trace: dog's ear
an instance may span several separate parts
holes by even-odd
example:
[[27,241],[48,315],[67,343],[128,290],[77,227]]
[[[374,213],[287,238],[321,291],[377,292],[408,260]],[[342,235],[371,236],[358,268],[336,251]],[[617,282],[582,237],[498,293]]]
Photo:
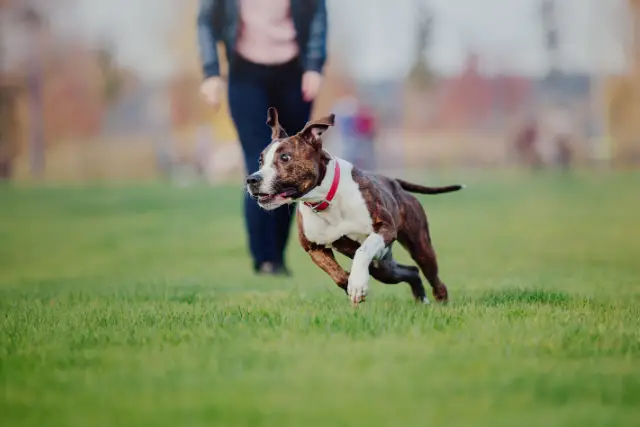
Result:
[[332,113],[327,116],[310,122],[306,124],[306,125],[300,133],[300,136],[305,140],[319,147],[322,145],[322,141],[321,136],[329,127],[334,126],[335,118],[335,114]]
[[273,107],[269,107],[268,111],[268,115],[267,119],[266,124],[271,127],[272,133],[271,140],[278,139],[287,138],[288,136],[284,129],[280,125],[278,119],[278,115],[277,110]]

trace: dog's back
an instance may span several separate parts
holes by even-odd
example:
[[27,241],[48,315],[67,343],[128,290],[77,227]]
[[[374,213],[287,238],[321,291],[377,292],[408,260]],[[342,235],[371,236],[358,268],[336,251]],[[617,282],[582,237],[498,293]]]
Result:
[[354,167],[354,174],[366,179],[391,192],[395,199],[399,201],[407,199],[407,195],[411,199],[415,198],[408,193],[413,193],[427,195],[434,195],[455,192],[465,188],[465,186],[457,184],[453,185],[433,187],[415,184],[408,181],[396,178],[392,178],[360,170]]

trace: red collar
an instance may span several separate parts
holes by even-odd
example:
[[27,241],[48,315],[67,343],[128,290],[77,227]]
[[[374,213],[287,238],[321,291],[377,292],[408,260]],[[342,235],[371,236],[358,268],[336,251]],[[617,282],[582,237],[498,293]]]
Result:
[[326,197],[323,201],[315,203],[304,202],[305,205],[310,208],[315,212],[323,211],[329,207],[337,191],[340,179],[340,168],[339,163],[336,159],[334,174],[332,183]]

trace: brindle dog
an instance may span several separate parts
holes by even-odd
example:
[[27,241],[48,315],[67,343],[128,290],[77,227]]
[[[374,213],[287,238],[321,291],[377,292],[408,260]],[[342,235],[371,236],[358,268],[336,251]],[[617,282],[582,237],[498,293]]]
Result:
[[[430,236],[427,217],[420,202],[410,193],[435,194],[459,191],[464,186],[427,187],[362,171],[343,159],[332,156],[322,148],[322,134],[335,123],[333,114],[308,123],[297,135],[289,136],[279,124],[277,110],[269,108],[267,123],[272,128],[272,141],[260,155],[260,169],[246,178],[247,190],[264,209],[271,210],[283,205],[298,202],[297,219],[300,243],[316,265],[326,272],[340,288],[344,290],[354,304],[364,301],[367,295],[369,275],[386,284],[408,283],[415,299],[420,302],[429,303],[417,267],[397,263],[392,256],[391,246],[397,240],[409,253],[429,282],[435,299],[440,302],[448,301],[448,289],[439,277],[436,255]],[[352,259],[352,266],[350,274],[342,268],[334,257],[333,249]]]

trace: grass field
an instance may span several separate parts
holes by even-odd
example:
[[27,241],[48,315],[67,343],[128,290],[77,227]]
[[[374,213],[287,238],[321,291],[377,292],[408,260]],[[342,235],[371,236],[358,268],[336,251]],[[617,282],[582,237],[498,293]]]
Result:
[[[344,296],[292,241],[288,258],[295,275],[292,279],[257,279],[249,269],[239,208],[241,190],[150,186],[75,188],[0,188],[0,422],[4,426],[370,426],[639,426],[640,416],[640,173],[598,175],[505,175],[468,177],[469,189],[452,195],[421,197],[427,207],[443,276],[453,301],[446,307],[413,305],[407,285],[387,286],[374,282],[368,302],[354,311]],[[396,249],[399,258],[407,260],[406,253]]]

